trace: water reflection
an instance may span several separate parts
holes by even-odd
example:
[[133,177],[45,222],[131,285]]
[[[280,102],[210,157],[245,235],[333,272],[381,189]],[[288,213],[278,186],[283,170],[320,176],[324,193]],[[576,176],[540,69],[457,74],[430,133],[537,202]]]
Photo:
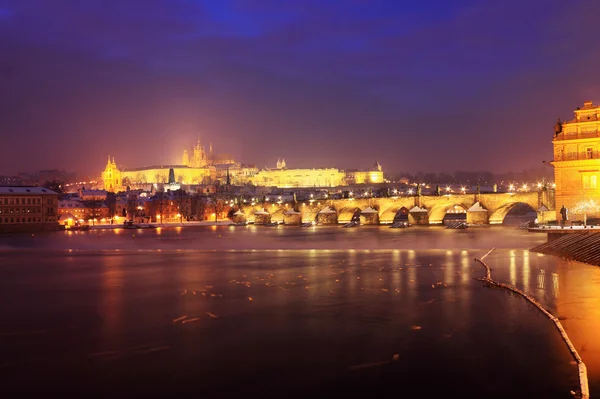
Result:
[[105,348],[114,348],[119,346],[121,342],[119,338],[123,327],[123,312],[124,278],[123,265],[125,258],[121,256],[107,256],[102,259],[101,283],[102,282],[100,299],[98,311],[102,319],[103,336],[105,339]]
[[[595,272],[585,275],[577,265],[556,266],[552,257],[531,256],[525,248],[538,239],[518,231],[483,229],[463,234],[441,229],[422,230],[370,229],[273,229],[250,228],[146,231],[135,238],[110,232],[74,236],[66,243],[52,237],[35,243],[40,254],[63,247],[95,252],[86,264],[89,275],[58,273],[51,286],[59,288],[79,279],[95,281],[101,289],[93,298],[95,308],[84,311],[99,313],[103,320],[100,334],[80,337],[106,349],[126,346],[122,343],[168,342],[172,350],[113,363],[103,371],[126,381],[134,367],[138,378],[157,392],[168,392],[177,387],[197,388],[200,380],[214,397],[236,390],[231,381],[245,381],[245,389],[277,371],[278,381],[269,381],[273,390],[290,389],[289,383],[299,379],[309,388],[310,382],[331,376],[343,379],[345,386],[355,380],[368,385],[368,371],[347,375],[351,367],[391,359],[391,354],[400,353],[400,360],[380,370],[393,376],[393,381],[382,388],[410,386],[426,365],[431,378],[448,392],[467,383],[484,397],[501,391],[504,398],[544,386],[546,390],[537,397],[555,397],[569,390],[576,374],[554,329],[527,303],[501,291],[487,288],[472,278],[483,275],[483,268],[471,260],[494,246],[499,249],[490,257],[494,278],[525,288],[536,296],[545,295],[544,304],[562,316],[593,376],[599,365],[593,363],[600,345],[594,341],[600,318],[597,301],[600,276]],[[43,270],[61,271],[61,255],[51,261],[40,255],[19,263],[37,273]],[[6,288],[28,294],[28,276],[24,274]],[[23,313],[38,320],[55,299],[49,297],[47,302]],[[172,322],[183,315],[200,318],[198,323]],[[61,312],[69,313],[75,308],[77,293],[72,299]],[[491,387],[485,381],[491,373],[500,381]],[[84,361],[73,361],[73,368],[87,367]],[[26,245],[15,241],[6,244],[15,248]],[[95,370],[86,369],[85,374],[91,379]],[[19,253],[4,255],[10,259]],[[75,348],[80,342],[68,342]]]

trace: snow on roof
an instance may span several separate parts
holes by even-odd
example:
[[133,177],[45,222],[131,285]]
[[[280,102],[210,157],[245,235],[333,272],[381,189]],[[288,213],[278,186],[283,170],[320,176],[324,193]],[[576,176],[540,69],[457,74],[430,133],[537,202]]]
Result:
[[475,204],[470,207],[467,211],[470,212],[487,212],[487,210],[483,208],[479,202],[476,202]]
[[299,215],[302,213],[298,212],[297,212],[293,209],[291,209],[287,211],[283,214],[290,215]]
[[20,186],[16,187],[10,186],[0,186],[0,194],[9,195],[58,195],[58,193],[43,187],[35,186]]
[[259,211],[255,211],[254,214],[257,215],[257,214],[260,215],[268,215],[269,213],[263,210],[257,210]]
[[424,208],[422,208],[420,207],[417,206],[413,207],[413,208],[408,211],[410,212],[426,212],[428,211]]
[[361,213],[378,213],[378,211],[369,206],[370,207],[368,207],[361,211]]
[[236,216],[241,216],[245,214],[240,210],[237,211],[232,214]]
[[327,206],[321,210],[317,213],[321,214],[329,214],[338,213],[334,210],[333,210],[328,206]]
[[538,209],[537,211],[540,212],[548,211],[549,209],[549,208],[542,204]]

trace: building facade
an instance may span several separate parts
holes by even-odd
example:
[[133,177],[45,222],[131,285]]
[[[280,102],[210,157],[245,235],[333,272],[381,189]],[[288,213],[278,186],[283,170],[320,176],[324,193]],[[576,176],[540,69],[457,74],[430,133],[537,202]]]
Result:
[[248,180],[252,184],[256,186],[287,188],[333,187],[344,186],[351,184],[359,184],[384,183],[384,177],[381,165],[377,161],[371,169],[358,171],[345,171],[334,168],[306,169],[288,169],[284,159],[278,159],[276,168],[259,170],[253,176],[249,176]]
[[555,126],[555,133],[553,141],[554,159],[552,163],[555,170],[555,179],[556,189],[555,194],[557,214],[557,220],[561,220],[560,209],[563,205],[570,211],[570,218],[579,219],[583,217],[572,211],[581,208],[582,203],[591,200],[600,201],[600,106],[596,106],[590,101],[586,101],[582,108],[578,107],[574,112],[574,118],[568,121],[563,122],[559,120]]
[[249,182],[256,186],[277,187],[281,188],[324,187],[334,187],[346,185],[346,175],[344,171],[334,168],[312,169],[289,169],[285,168],[285,160],[277,162],[277,168],[273,169],[264,169],[259,171],[253,176],[249,177]]
[[348,184],[361,184],[380,183],[384,183],[384,177],[381,165],[377,161],[370,170],[351,171],[347,171],[346,175],[346,179]]
[[47,230],[56,230],[59,228],[58,221],[58,193],[41,187],[9,187],[0,187],[0,232],[27,232]]

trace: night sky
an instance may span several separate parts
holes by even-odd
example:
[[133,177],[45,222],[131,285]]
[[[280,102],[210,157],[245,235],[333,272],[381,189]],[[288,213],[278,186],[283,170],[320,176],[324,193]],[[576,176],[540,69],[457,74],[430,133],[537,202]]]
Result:
[[378,160],[386,172],[481,170],[502,172],[540,166],[542,161],[551,159],[551,141],[556,118],[571,119],[573,110],[587,100],[600,101],[599,1],[529,0],[312,1],[72,0],[0,0],[0,133],[2,144],[0,174],[58,168],[98,176],[109,154],[125,167],[179,162],[183,146],[193,146],[199,134],[204,144],[212,141],[215,152],[228,152],[245,163],[274,167],[277,158],[284,157],[289,167],[367,168]]

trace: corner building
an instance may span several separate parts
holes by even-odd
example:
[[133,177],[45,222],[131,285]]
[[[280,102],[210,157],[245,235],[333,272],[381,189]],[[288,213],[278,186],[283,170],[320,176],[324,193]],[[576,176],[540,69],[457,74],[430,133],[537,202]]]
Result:
[[59,228],[58,221],[58,193],[41,187],[7,186],[9,187],[0,187],[0,232],[5,232],[9,233],[18,232],[29,232],[47,230],[56,230]]
[[[568,121],[562,122],[558,121],[555,127],[555,135],[553,141],[554,159],[552,163],[554,167],[556,189],[555,193],[557,214],[557,220],[561,220],[560,209],[563,205],[569,210],[575,207],[578,203],[592,199],[598,202],[600,198],[600,106],[596,106],[590,101],[585,101],[583,107],[578,107],[574,112],[574,118]],[[569,219],[581,219],[583,215],[576,215],[569,213]]]

